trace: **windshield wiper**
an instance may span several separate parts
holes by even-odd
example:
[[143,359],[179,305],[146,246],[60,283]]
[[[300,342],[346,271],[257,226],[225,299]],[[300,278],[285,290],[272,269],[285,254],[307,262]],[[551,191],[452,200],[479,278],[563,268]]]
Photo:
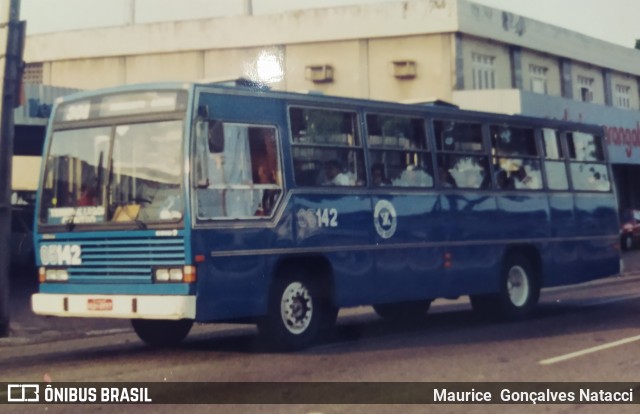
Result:
[[66,223],[66,229],[68,232],[72,232],[75,228],[76,225],[74,221],[77,213],[77,208],[74,208],[73,214],[69,218]]
[[146,223],[137,218],[136,217],[133,221],[135,222],[138,227],[138,229],[142,230],[146,230],[148,226],[147,225]]

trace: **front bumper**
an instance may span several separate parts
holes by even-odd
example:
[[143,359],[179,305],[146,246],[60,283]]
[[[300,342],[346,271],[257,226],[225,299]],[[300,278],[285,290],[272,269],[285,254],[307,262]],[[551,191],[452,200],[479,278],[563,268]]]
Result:
[[196,297],[189,295],[104,295],[82,294],[60,294],[38,293],[32,296],[32,309],[34,314],[65,317],[116,318],[127,319],[159,319],[168,320],[195,319],[196,307]]

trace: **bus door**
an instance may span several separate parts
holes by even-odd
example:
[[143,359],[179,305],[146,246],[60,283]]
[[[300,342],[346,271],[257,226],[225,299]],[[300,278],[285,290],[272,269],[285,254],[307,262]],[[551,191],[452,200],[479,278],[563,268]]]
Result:
[[264,312],[270,279],[266,277],[276,260],[279,249],[292,249],[292,230],[285,201],[282,153],[282,137],[285,121],[281,107],[276,100],[249,96],[200,93],[199,100],[200,113],[195,124],[193,152],[193,221],[192,244],[193,254],[202,258],[198,268],[198,292],[197,313],[200,319],[211,320],[252,316]]

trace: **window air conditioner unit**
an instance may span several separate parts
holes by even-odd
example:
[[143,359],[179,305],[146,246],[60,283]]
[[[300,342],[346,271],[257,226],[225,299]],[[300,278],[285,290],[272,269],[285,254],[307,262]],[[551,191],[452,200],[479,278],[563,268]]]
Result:
[[310,65],[305,67],[305,79],[311,81],[315,83],[325,83],[333,81],[334,73],[334,68],[330,65]]
[[392,61],[392,70],[393,76],[399,79],[412,79],[416,77],[417,73],[416,66],[416,62],[412,60],[399,60],[397,61]]

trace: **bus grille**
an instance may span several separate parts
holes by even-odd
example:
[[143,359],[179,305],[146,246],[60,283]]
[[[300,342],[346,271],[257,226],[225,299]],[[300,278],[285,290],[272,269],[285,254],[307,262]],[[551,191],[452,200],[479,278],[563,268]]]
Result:
[[127,284],[152,283],[153,268],[158,267],[182,267],[185,263],[185,253],[184,240],[180,237],[158,237],[141,238],[137,237],[124,239],[88,239],[68,241],[81,247],[81,265],[67,267],[69,274],[69,282],[84,284],[99,283],[103,284],[107,283]]

